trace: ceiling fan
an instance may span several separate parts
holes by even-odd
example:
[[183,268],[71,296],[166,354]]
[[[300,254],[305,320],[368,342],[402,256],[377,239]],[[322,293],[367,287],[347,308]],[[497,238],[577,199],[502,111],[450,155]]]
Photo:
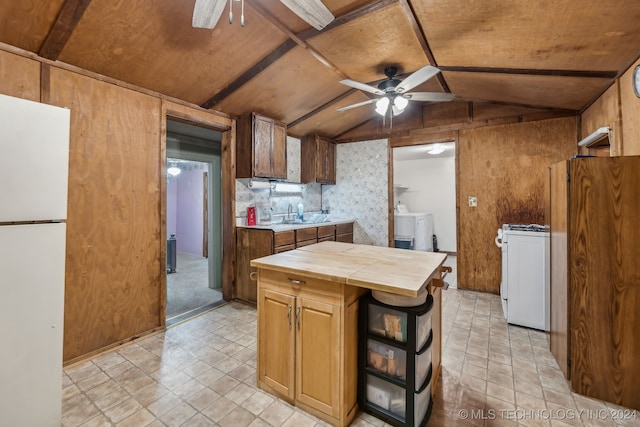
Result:
[[428,65],[419,69],[407,77],[403,81],[395,78],[398,70],[397,67],[391,66],[385,68],[384,72],[387,78],[380,83],[376,87],[363,83],[348,79],[339,82],[353,88],[377,95],[380,97],[338,108],[337,111],[343,111],[370,104],[375,103],[376,107],[375,111],[380,115],[385,116],[389,113],[396,116],[402,113],[410,101],[428,101],[435,102],[450,101],[454,99],[455,95],[449,93],[431,92],[407,92],[410,90],[437,75],[440,71],[438,68]]
[[[229,23],[232,23],[233,17],[233,1],[241,2],[241,25],[244,26],[244,0],[196,0],[195,3],[192,21],[192,26],[196,28],[203,28],[210,29],[214,28],[221,16],[227,3],[229,4]],[[279,0],[286,6],[302,19],[308,23],[316,29],[320,31],[335,19],[334,15],[330,11],[320,0]]]

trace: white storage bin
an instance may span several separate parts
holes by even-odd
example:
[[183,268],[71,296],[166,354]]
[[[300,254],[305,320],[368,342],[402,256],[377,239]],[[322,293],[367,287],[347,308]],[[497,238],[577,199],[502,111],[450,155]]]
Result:
[[[370,339],[367,339],[367,366],[387,375],[406,381],[407,365],[407,358],[405,350]],[[415,378],[416,390],[423,385],[430,368],[432,359],[431,350],[431,341],[415,357]]]
[[[406,344],[408,331],[407,326],[407,313],[392,308],[374,304],[368,304],[369,310],[368,317],[369,321],[368,328],[369,333],[390,338]],[[429,310],[420,316],[416,316],[416,351],[422,349],[430,335],[432,326],[431,318],[432,310],[432,305]]]
[[[366,402],[375,405],[393,414],[404,421],[406,416],[406,394],[403,388],[372,375],[368,374],[366,381]],[[414,402],[414,425],[420,425],[427,413],[431,398],[431,379],[429,376],[427,384],[423,384],[423,389],[418,393],[413,394]]]

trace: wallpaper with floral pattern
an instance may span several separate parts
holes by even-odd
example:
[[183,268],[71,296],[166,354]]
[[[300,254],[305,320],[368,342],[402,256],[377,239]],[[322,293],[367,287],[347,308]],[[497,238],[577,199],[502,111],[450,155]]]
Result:
[[354,230],[354,243],[388,246],[388,139],[340,144],[336,145],[336,185],[326,185],[322,187],[322,198],[323,208],[329,207],[331,216],[355,219]]

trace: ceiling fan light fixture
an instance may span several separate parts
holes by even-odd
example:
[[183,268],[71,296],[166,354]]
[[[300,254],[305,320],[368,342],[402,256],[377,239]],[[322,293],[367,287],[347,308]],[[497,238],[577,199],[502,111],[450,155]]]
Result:
[[376,108],[375,110],[379,115],[384,116],[386,115],[388,107],[390,103],[390,102],[389,98],[385,96],[381,98],[376,101]]
[[392,105],[392,108],[391,108],[393,116],[397,116],[403,113],[404,111],[404,109],[400,109],[394,105]]
[[393,105],[402,111],[407,107],[408,103],[408,99],[407,99],[402,96],[399,95],[394,98]]

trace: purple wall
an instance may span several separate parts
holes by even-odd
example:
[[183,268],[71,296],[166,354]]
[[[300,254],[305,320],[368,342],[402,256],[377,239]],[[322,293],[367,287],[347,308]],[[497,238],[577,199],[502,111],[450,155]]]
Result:
[[176,177],[172,177],[167,180],[167,202],[166,206],[167,222],[167,240],[171,234],[176,234],[177,228],[177,178]]
[[181,174],[175,177],[170,177],[167,182],[167,203],[166,207],[167,221],[167,240],[171,234],[176,234],[177,244],[177,251],[195,255],[202,256],[203,222],[203,175],[206,169],[187,170],[183,166]]

